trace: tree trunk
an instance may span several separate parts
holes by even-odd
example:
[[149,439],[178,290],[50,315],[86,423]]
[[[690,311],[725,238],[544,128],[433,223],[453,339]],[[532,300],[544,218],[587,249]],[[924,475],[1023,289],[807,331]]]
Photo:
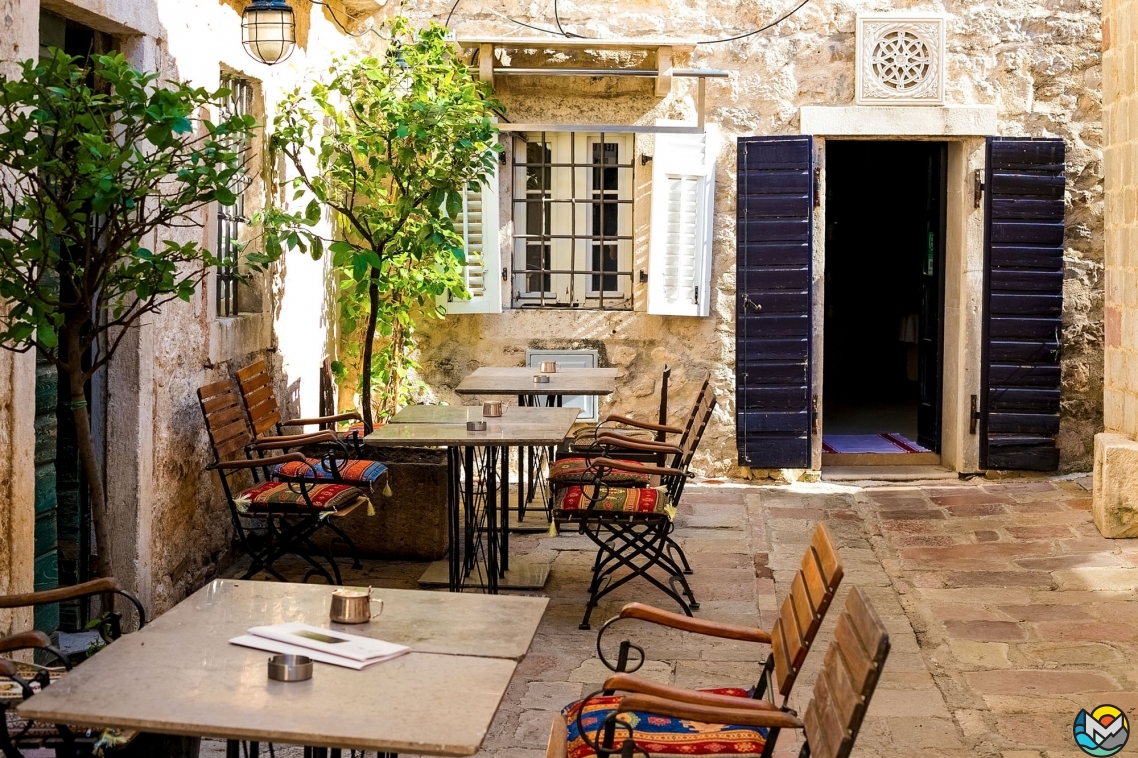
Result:
[[111,547],[105,489],[96,455],[85,391],[81,350],[78,335],[66,330],[63,335],[71,402],[79,454],[86,476],[95,534],[95,549],[97,557],[97,574],[101,577],[108,577],[112,575],[110,560]]
[[361,410],[365,426],[369,429],[374,428],[372,408],[372,359],[377,326],[379,303],[379,291],[378,286],[379,270],[373,267],[370,271],[370,280],[368,292],[369,298],[369,311],[362,356],[361,393]]
[[400,410],[399,405],[400,391],[404,381],[405,357],[407,350],[407,342],[406,338],[407,328],[397,317],[392,326],[390,361],[388,380],[383,390],[381,411],[392,416]]

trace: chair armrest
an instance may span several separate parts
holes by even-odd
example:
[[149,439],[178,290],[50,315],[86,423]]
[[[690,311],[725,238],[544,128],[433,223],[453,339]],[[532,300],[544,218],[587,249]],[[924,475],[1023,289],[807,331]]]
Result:
[[282,426],[301,426],[331,423],[348,420],[362,421],[360,414],[354,411],[329,416],[312,418],[294,419],[282,422]]
[[17,676],[18,671],[14,662],[7,659],[0,659],[0,677],[11,678]]
[[607,431],[596,438],[596,444],[601,445],[608,445],[643,451],[679,454],[682,448],[670,444],[632,438],[618,433]]
[[685,615],[663,610],[641,603],[634,602],[624,605],[618,617],[622,619],[637,619],[685,631],[721,638],[768,644],[771,640],[769,633],[761,629],[739,625],[722,623],[689,617]]
[[27,649],[49,649],[52,645],[50,638],[41,631],[28,631],[11,635],[0,637],[0,653],[4,653]]
[[639,420],[617,414],[613,414],[606,417],[603,423],[611,422],[656,431],[662,431],[671,434],[680,434],[683,430],[679,428]]
[[339,438],[331,429],[312,433],[293,435],[284,435],[265,437],[256,441],[249,446],[254,449],[283,449],[316,442],[338,442]]
[[710,724],[730,724],[755,727],[799,729],[803,728],[802,721],[788,713],[778,710],[759,710],[739,708],[731,708],[685,703],[644,694],[632,694],[623,697],[617,707],[617,712],[644,712]]
[[219,469],[249,469],[275,465],[288,462],[305,462],[306,459],[304,455],[298,452],[285,454],[264,458],[230,461],[213,464],[213,467]]
[[774,704],[763,700],[711,693],[674,687],[628,673],[621,673],[609,677],[602,686],[605,691],[625,692],[659,697],[679,702],[736,709],[765,711],[779,710]]
[[605,468],[649,475],[668,476],[695,476],[678,469],[638,463],[603,457],[590,460],[590,469]]
[[100,578],[72,586],[37,592],[4,596],[0,596],[0,608],[14,608],[41,605],[112,592],[122,592],[122,588],[115,578]]

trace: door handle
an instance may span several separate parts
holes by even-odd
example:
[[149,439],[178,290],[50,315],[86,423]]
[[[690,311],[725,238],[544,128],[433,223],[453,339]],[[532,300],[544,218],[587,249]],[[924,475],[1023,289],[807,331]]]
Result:
[[743,297],[744,310],[750,310],[753,312],[759,312],[762,308],[761,304],[755,302],[750,299],[749,294],[745,293]]

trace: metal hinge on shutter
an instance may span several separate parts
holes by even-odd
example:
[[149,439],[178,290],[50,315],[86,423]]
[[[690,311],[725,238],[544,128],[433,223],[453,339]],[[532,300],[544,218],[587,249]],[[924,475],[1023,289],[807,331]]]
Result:
[[698,305],[699,303],[699,289],[698,285],[694,287],[694,303]]

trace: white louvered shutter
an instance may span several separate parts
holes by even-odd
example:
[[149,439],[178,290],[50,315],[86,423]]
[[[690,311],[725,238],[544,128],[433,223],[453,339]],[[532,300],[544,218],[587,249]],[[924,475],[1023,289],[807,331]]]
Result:
[[[711,258],[715,162],[718,152],[718,135],[711,124],[700,134],[656,134],[653,165],[648,284],[648,313],[662,315],[708,316],[710,312]],[[657,121],[658,125],[681,125],[678,121]]]
[[447,295],[442,303],[447,312],[452,314],[469,313],[500,313],[502,309],[501,298],[501,256],[499,240],[498,178],[496,171],[484,184],[467,190],[460,215],[454,220],[454,227],[464,239],[466,262],[462,274],[471,299],[465,300]]

